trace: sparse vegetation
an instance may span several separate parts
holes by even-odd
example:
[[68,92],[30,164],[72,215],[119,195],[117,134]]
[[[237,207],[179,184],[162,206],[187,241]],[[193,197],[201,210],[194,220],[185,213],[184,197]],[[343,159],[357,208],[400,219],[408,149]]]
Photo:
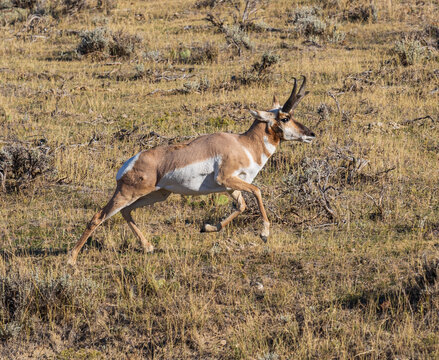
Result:
[[328,41],[334,44],[336,44],[343,43],[346,37],[346,33],[337,29],[337,26],[333,26],[331,31],[328,35]]
[[14,7],[26,9],[30,9],[30,10],[34,9],[38,2],[38,0],[12,0],[12,6]]
[[404,40],[397,41],[394,46],[393,52],[397,57],[400,63],[405,66],[409,66],[419,62],[424,59],[427,55],[427,51],[425,47],[421,45],[421,44],[418,40],[414,40],[402,39]]
[[[0,287],[0,359],[371,359],[439,359],[439,283],[438,279],[439,239],[439,91],[437,2],[347,0],[277,1],[216,0],[208,1],[67,0],[27,1],[0,1]],[[65,266],[67,254],[96,210],[106,202],[114,188],[114,176],[123,162],[142,149],[188,141],[199,135],[220,131],[239,133],[247,129],[252,121],[247,109],[270,110],[273,93],[285,101],[300,74],[307,75],[309,93],[293,115],[318,135],[312,144],[282,143],[257,178],[272,226],[272,238],[265,244],[256,236],[261,224],[254,196],[243,195],[249,208],[223,231],[215,234],[199,234],[203,222],[216,223],[234,210],[231,199],[223,194],[197,197],[172,195],[167,202],[133,212],[134,220],[158,251],[146,257],[119,214],[100,227],[82,250],[76,272]]]
[[246,30],[239,24],[235,22],[234,24],[228,24],[211,14],[207,14],[206,20],[212,24],[224,35],[228,45],[237,54],[241,57],[243,50],[252,50],[254,46],[250,39]]
[[297,9],[291,14],[289,22],[293,24],[295,28],[295,31],[302,35],[306,36],[310,36],[323,35],[326,29],[326,23],[319,19],[318,15],[320,11],[320,9],[316,7],[303,7]]
[[217,46],[211,42],[207,42],[203,44],[193,44],[190,46],[182,46],[178,48],[175,56],[179,62],[186,64],[202,64],[216,61],[219,54],[219,50]]
[[[35,273],[28,275],[23,275],[12,271],[5,277],[0,278],[0,302],[2,309],[0,315],[0,321],[4,329],[9,329],[3,332],[3,337],[7,336],[8,334],[12,336],[35,315],[43,321],[54,322],[60,318],[66,318],[66,313],[71,311],[72,315],[77,312],[89,313],[92,306],[96,304],[98,293],[97,284],[90,280],[86,279],[76,279],[67,274],[57,277],[41,278],[40,273]],[[87,298],[91,295],[95,296],[95,301]]]
[[101,11],[106,11],[104,12],[108,15],[110,15],[112,11],[113,10],[117,8],[117,1],[115,0],[97,0],[97,9]]
[[232,76],[232,82],[237,83],[243,85],[249,85],[253,83],[257,83],[261,84],[266,83],[273,80],[273,66],[279,63],[280,59],[280,56],[276,54],[264,53],[261,58],[260,62],[256,62],[248,69],[244,69],[242,74]]
[[17,142],[16,144],[5,146],[0,150],[0,189],[7,192],[14,191],[18,191],[27,186],[40,176],[49,174],[54,172],[53,163],[53,155],[49,153],[49,148],[43,145],[38,147],[34,147],[26,146]]
[[81,40],[77,48],[77,52],[82,55],[97,52],[102,52],[100,53],[108,52],[109,45],[110,41],[110,35],[106,28],[99,27],[91,31],[85,31],[80,34]]
[[136,48],[142,41],[139,36],[127,34],[121,31],[115,32],[114,33],[105,28],[99,27],[90,31],[84,31],[80,33],[81,40],[76,50],[80,55],[94,54],[104,56],[125,57],[129,57],[134,54]]
[[65,6],[65,10],[68,14],[72,14],[76,12],[81,11],[87,8],[89,5],[87,1],[88,0],[63,0],[64,6]]
[[373,4],[368,5],[361,5],[353,7],[344,11],[344,19],[349,21],[358,22],[366,22],[370,21],[375,22],[378,20],[378,8]]

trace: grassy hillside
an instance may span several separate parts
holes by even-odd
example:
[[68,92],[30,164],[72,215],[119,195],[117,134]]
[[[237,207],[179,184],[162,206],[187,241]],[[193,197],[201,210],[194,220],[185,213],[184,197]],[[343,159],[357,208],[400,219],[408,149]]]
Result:
[[[293,0],[268,1],[218,0],[129,1],[99,0],[1,0],[0,7],[0,359],[8,359],[356,359],[437,359],[439,355],[439,105],[439,1]],[[199,234],[203,222],[218,222],[233,210],[231,200],[222,194],[198,197],[172,195],[167,202],[134,212],[136,222],[158,250],[146,257],[120,214],[98,228],[79,256],[77,272],[66,267],[67,251],[75,244],[93,214],[106,203],[114,190],[116,169],[137,151],[161,144],[174,143],[217,131],[242,132],[253,122],[246,108],[269,110],[273,93],[285,100],[291,90],[293,78],[304,74],[308,79],[309,94],[295,112],[295,117],[318,135],[313,144],[283,143],[254,182],[261,190],[272,224],[272,236],[265,245],[257,235],[262,226],[254,199],[245,196],[249,209],[221,233]]]

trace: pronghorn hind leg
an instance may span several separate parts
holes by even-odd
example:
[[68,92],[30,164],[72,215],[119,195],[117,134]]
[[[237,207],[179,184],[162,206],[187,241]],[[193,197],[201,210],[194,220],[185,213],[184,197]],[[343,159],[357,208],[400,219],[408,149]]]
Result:
[[121,212],[122,215],[128,224],[128,225],[132,231],[139,240],[146,254],[147,253],[153,252],[154,248],[152,244],[146,239],[137,226],[133,219],[131,215],[132,210],[137,208],[142,207],[166,200],[170,194],[170,192],[163,190],[159,190],[151,193],[147,195],[142,197],[135,202],[131,205],[123,209]]
[[81,249],[91,235],[100,224],[114,215],[128,205],[132,200],[132,198],[128,198],[122,195],[119,188],[117,188],[114,195],[106,205],[99,211],[94,215],[92,219],[88,224],[86,228],[81,237],[71,251],[68,261],[68,265],[75,266],[77,257]]
[[246,209],[246,205],[243,197],[240,191],[236,190],[229,192],[229,193],[233,199],[237,202],[238,206],[237,210],[236,210],[230,215],[225,219],[219,223],[215,226],[208,224],[207,223],[203,225],[202,232],[215,232],[219,231],[229,224],[229,223],[239,215]]

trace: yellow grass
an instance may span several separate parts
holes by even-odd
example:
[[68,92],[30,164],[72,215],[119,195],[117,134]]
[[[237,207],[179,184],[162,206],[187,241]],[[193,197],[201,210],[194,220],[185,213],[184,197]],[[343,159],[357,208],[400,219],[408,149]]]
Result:
[[[90,8],[61,17],[43,16],[33,31],[23,22],[0,21],[0,148],[19,143],[35,148],[42,138],[53,156],[52,172],[24,185],[20,191],[0,191],[0,358],[99,359],[434,359],[439,357],[438,316],[439,163],[438,48],[426,30],[429,25],[437,27],[438,1],[376,1],[378,19],[358,23],[343,18],[354,6],[369,6],[369,1],[332,1],[332,7],[321,1],[271,1],[257,13],[256,21],[285,32],[248,32],[254,48],[237,55],[224,38],[205,18],[210,11],[231,24],[238,13],[228,2],[215,8],[197,7],[194,0],[174,1],[120,1],[110,14],[97,10],[93,1]],[[76,274],[66,267],[67,251],[74,245],[91,217],[111,196],[120,164],[138,151],[155,145],[219,131],[242,132],[252,123],[246,108],[269,109],[273,93],[285,100],[291,90],[292,78],[306,74],[311,92],[296,110],[296,118],[318,134],[314,144],[283,144],[255,181],[262,191],[272,224],[272,235],[266,245],[257,236],[262,225],[254,202],[246,196],[250,208],[227,228],[216,234],[199,234],[202,223],[218,221],[231,212],[231,202],[220,195],[197,197],[171,196],[167,202],[134,212],[136,221],[158,251],[146,256],[119,214],[98,229],[80,254]],[[130,58],[87,56],[69,61],[59,60],[59,53],[75,50],[81,38],[71,30],[93,30],[105,19],[108,30],[140,35],[142,42]],[[281,56],[280,62],[273,67],[272,81],[229,87],[232,76],[239,76],[267,52]],[[319,6],[318,18],[328,25],[322,37],[298,34],[288,19],[305,6]],[[326,161],[336,167],[329,179],[329,202],[336,215],[329,217],[308,167],[311,161]],[[216,61],[189,65],[177,61],[179,49],[209,41],[220,50]],[[412,65],[404,66],[392,50],[397,40],[418,40],[429,52]],[[140,68],[153,74],[190,77],[170,80],[131,79]],[[207,78],[210,86],[202,91],[166,92]],[[369,163],[357,172],[342,172],[355,166],[348,158],[337,158],[335,149]],[[330,28],[334,25],[347,36],[343,42],[329,42]],[[144,54],[159,50],[162,61],[154,62]],[[317,110],[324,104],[331,109],[328,116],[322,119]],[[308,199],[299,186],[310,191]],[[120,133],[132,132],[131,136],[119,137]],[[427,119],[402,123],[429,115]],[[9,13],[0,9],[1,19]]]

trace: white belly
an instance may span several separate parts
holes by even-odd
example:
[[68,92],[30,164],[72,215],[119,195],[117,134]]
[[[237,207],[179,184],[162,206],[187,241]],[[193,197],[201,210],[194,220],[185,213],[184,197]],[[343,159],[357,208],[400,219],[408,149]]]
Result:
[[157,188],[164,189],[175,193],[187,195],[206,194],[218,192],[223,192],[227,190],[224,186],[218,184],[215,180],[218,174],[221,158],[215,157],[200,162],[188,165],[182,168],[176,169],[164,175],[157,185]]

